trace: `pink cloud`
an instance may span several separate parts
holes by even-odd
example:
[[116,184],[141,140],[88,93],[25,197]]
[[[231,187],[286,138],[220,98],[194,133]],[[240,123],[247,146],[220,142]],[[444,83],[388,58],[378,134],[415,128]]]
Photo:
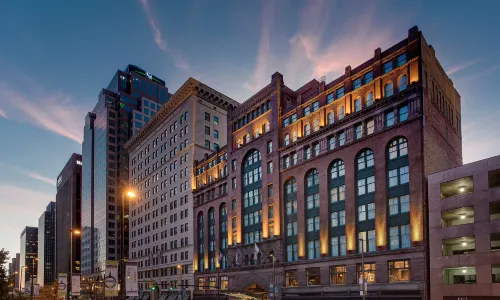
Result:
[[0,218],[0,239],[3,243],[2,247],[9,251],[11,256],[19,251],[19,237],[22,231],[25,226],[38,226],[38,220],[50,201],[55,201],[55,188],[53,194],[43,193],[26,188],[12,185],[0,182],[0,204],[2,208],[2,218]]
[[168,46],[166,40],[164,39],[157,20],[152,13],[149,5],[148,0],[139,0],[140,3],[147,17],[150,26],[153,31],[154,37],[155,42],[160,49],[166,52],[170,55],[173,60],[175,65],[180,69],[185,71],[189,69],[189,65],[187,61],[180,55]]
[[263,13],[261,17],[261,32],[255,68],[249,80],[245,81],[243,85],[246,89],[254,93],[262,88],[269,83],[269,79],[271,75],[269,67],[270,58],[271,52],[270,29],[275,9],[275,1],[265,1],[264,4]]
[[51,178],[49,178],[35,172],[28,172],[27,174],[29,178],[35,179],[40,181],[51,185],[56,186],[56,180]]
[[70,96],[64,94],[60,92],[49,92],[39,89],[19,91],[15,89],[6,83],[0,81],[0,97],[7,105],[7,112],[13,111],[16,116],[20,116],[16,120],[27,122],[44,129],[80,143],[83,141],[83,125],[85,113],[89,110],[76,106]]
[[461,64],[450,67],[446,72],[448,76],[458,72],[471,66],[477,63],[477,61],[475,60],[467,62]]
[[7,115],[5,111],[4,110],[0,108],[0,117],[2,117],[6,119],[7,119]]

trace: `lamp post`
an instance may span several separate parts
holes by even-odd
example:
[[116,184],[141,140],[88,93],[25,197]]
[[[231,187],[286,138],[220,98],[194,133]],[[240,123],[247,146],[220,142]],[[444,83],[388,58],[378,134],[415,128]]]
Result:
[[365,290],[365,283],[366,281],[364,275],[364,252],[365,240],[363,239],[359,239],[360,242],[361,240],[361,274],[362,282],[359,284],[361,284],[362,298],[364,300],[366,299],[366,294],[367,290]]
[[183,270],[181,265],[178,265],[177,267],[180,271],[180,275],[181,291],[181,296],[183,300],[184,298],[184,292],[183,285],[182,276]]
[[127,192],[125,188],[122,190],[121,207],[121,220],[120,241],[121,245],[120,246],[120,264],[121,268],[120,283],[120,298],[123,299],[125,298],[125,264],[124,249],[125,245],[124,241],[125,219],[125,202],[126,196],[131,199],[136,197],[136,195],[133,191],[129,190]]
[[[68,277],[67,281],[68,281],[67,287],[69,287],[71,286],[71,293],[72,291],[72,281],[73,261],[73,252],[72,248],[73,242],[73,236],[76,235],[80,235],[80,230],[76,229],[70,229],[70,251],[69,260],[70,258],[69,267]],[[67,288],[67,298],[70,299],[70,288]]]

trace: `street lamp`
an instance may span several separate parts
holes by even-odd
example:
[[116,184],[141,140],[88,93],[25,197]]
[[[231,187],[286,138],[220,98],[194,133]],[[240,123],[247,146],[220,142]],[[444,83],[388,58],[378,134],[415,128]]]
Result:
[[[78,229],[70,229],[70,256],[69,254],[70,262],[69,267],[68,280],[67,278],[68,283],[71,282],[71,285],[67,283],[67,287],[71,286],[71,290],[72,290],[72,281],[73,263],[73,252],[72,248],[73,242],[73,237],[74,235],[77,236],[81,234],[80,230]],[[67,296],[69,300],[70,298],[70,290],[68,287],[67,289]]]
[[120,241],[121,245],[120,250],[120,257],[121,271],[120,282],[121,280],[120,287],[120,293],[121,298],[124,298],[124,294],[125,288],[124,289],[125,281],[125,266],[124,249],[125,245],[124,241],[125,219],[125,200],[127,196],[130,200],[136,197],[136,193],[131,190],[127,190],[124,188],[122,192],[121,205],[121,224]]
[[182,277],[183,270],[181,265],[178,265],[177,267],[180,271],[180,276],[181,292],[181,296],[183,300],[184,298],[184,288],[183,284]]

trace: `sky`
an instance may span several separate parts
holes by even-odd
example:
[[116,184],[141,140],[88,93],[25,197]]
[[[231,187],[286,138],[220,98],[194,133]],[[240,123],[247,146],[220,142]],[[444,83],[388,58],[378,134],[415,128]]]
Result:
[[462,98],[463,159],[465,163],[500,154],[497,130],[500,126],[500,101],[491,90],[500,76],[500,39],[493,38],[500,22],[496,12],[500,7],[500,2],[490,1],[475,6],[463,1],[327,1],[273,0],[239,1],[200,0],[196,1],[125,0],[90,1],[3,1],[0,13],[0,139],[0,246],[13,254],[20,251],[20,233],[25,226],[38,226],[38,219],[50,201],[55,201],[56,178],[73,152],[80,154],[85,114],[93,109],[99,93],[109,82],[117,69],[124,69],[128,63],[134,64],[165,80],[172,93],[191,76],[236,100],[242,102],[270,82],[272,74],[277,71],[283,74],[285,84],[296,90],[311,79],[326,76],[328,82],[342,74],[347,65],[354,67],[372,57],[375,49],[380,47],[384,50],[407,37],[407,30],[417,24],[429,43],[435,47],[437,56]]

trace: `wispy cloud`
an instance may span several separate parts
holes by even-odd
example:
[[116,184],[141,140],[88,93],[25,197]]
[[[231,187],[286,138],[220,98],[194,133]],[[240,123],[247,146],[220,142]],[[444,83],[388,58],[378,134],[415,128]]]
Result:
[[266,1],[264,4],[263,13],[261,17],[261,31],[258,50],[256,64],[253,72],[249,80],[245,81],[243,84],[245,88],[254,93],[266,85],[271,74],[269,74],[269,58],[271,54],[270,37],[270,30],[276,5],[274,1]]
[[0,98],[7,106],[5,107],[7,114],[13,111],[12,115],[18,116],[16,120],[30,123],[46,130],[75,141],[81,143],[83,139],[83,122],[85,114],[87,110],[74,104],[75,103],[71,97],[61,92],[51,92],[38,88],[26,89],[22,91],[16,89],[5,82],[0,82]]
[[272,20],[275,19],[273,6],[275,1],[266,1],[262,13],[261,33],[255,67],[253,72],[244,85],[245,89],[255,92],[264,87],[269,81],[270,75],[275,71],[274,67],[280,67],[283,71],[287,85],[292,88],[297,88],[312,79],[327,75],[330,81],[337,76],[342,75],[347,65],[351,65],[353,68],[372,57],[375,49],[379,47],[384,48],[395,42],[395,34],[392,30],[393,26],[386,26],[382,29],[374,27],[375,7],[371,4],[363,8],[356,18],[357,22],[346,25],[342,24],[335,26],[335,33],[332,33],[332,27],[328,27],[332,20],[331,14],[342,3],[322,0],[318,0],[307,4],[302,10],[299,30],[289,38],[289,53],[279,55],[272,52],[273,46],[270,41],[276,40],[271,37]]
[[56,180],[51,178],[49,178],[35,172],[28,172],[27,175],[29,177],[43,182],[51,185],[56,186]]
[[473,60],[471,61],[465,62],[461,64],[456,65],[449,68],[446,72],[448,75],[448,76],[461,71],[477,63],[477,60]]
[[0,204],[2,208],[2,218],[0,218],[0,239],[3,243],[2,247],[9,251],[11,256],[19,251],[19,237],[22,231],[25,226],[37,226],[39,218],[50,201],[55,201],[55,190],[53,194],[43,193],[29,189],[0,182]]
[[2,117],[6,119],[7,119],[7,115],[5,111],[4,110],[0,108],[0,117]]
[[139,0],[140,3],[147,17],[150,26],[153,31],[154,37],[155,42],[159,48],[169,54],[173,60],[175,65],[180,69],[185,71],[189,69],[189,65],[187,61],[179,54],[175,51],[169,47],[161,31],[157,20],[151,11],[148,0]]

